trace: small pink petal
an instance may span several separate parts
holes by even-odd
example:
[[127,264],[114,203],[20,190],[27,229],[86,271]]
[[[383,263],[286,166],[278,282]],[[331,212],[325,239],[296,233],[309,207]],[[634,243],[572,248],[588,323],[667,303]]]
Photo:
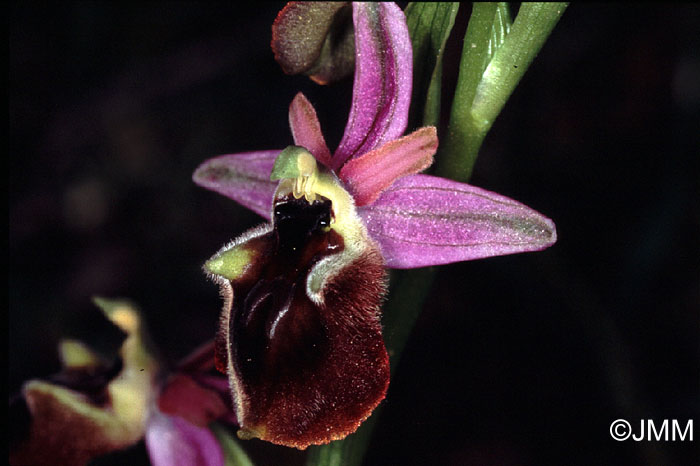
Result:
[[228,399],[228,394],[224,394],[202,385],[191,376],[184,374],[175,374],[169,377],[158,398],[158,406],[162,413],[181,417],[193,424],[199,426],[205,426],[217,419],[228,414],[229,409],[224,400]]
[[349,117],[343,137],[334,155],[332,168],[337,170],[349,159],[370,151],[389,141],[399,138],[406,129],[411,94],[412,78],[412,47],[404,15],[400,8],[394,3],[354,2],[353,7],[353,17],[355,32],[356,61],[352,103]]
[[217,421],[236,425],[240,425],[235,410],[235,406],[233,406],[231,396],[231,388],[229,384],[228,378],[219,375],[197,374],[193,374],[192,377],[202,386],[214,391],[218,392],[221,397],[225,400],[229,409],[227,411],[224,415],[218,418]]
[[168,416],[154,410],[149,421],[146,433],[145,440],[151,462],[155,466],[224,466],[224,454],[218,442],[213,434],[208,428],[194,426],[178,416]]
[[289,114],[289,121],[295,144],[306,149],[321,163],[327,166],[331,165],[331,155],[323,136],[316,112],[312,105],[304,95],[300,92],[295,97],[290,105]]
[[230,388],[228,378],[220,375],[194,374],[193,377],[197,382],[204,386],[217,391],[222,394],[227,396],[230,395]]
[[438,146],[437,134],[435,127],[424,127],[400,139],[388,142],[380,147],[347,162],[342,168],[339,175],[350,191],[354,198],[357,205],[362,206],[374,202],[384,190],[390,186],[399,178],[404,176],[418,173],[431,165],[433,161],[433,156]]
[[282,150],[270,150],[223,155],[209,159],[200,165],[194,172],[193,181],[200,186],[217,192],[234,200],[257,213],[266,219],[270,219],[272,201],[277,183],[269,180],[275,159]]
[[214,368],[214,340],[209,340],[198,347],[179,362],[176,369],[182,372],[205,371]]
[[378,241],[389,267],[396,268],[413,268],[544,249],[556,242],[556,230],[553,222],[525,205],[501,195],[462,183],[426,175],[412,175],[400,179],[380,196],[375,203],[359,209],[371,236]]

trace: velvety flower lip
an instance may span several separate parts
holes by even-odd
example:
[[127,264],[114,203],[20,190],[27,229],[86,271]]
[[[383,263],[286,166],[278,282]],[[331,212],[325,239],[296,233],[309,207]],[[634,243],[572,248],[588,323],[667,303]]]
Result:
[[349,194],[332,171],[318,163],[312,154],[302,147],[292,146],[279,153],[270,177],[281,180],[273,197],[273,221],[255,228],[225,246],[205,263],[205,270],[220,286],[224,302],[216,344],[216,366],[228,376],[241,438],[256,438],[300,449],[342,438],[355,431],[385,397],[389,381],[389,359],[381,333],[380,306],[386,291],[386,272],[383,258],[376,242],[370,238]]
[[[209,429],[197,426],[180,417],[165,414],[157,408],[159,366],[145,343],[146,339],[141,317],[137,310],[127,302],[96,298],[95,302],[109,319],[127,335],[118,353],[121,363],[115,366],[118,370],[104,370],[102,358],[86,345],[77,340],[64,340],[58,346],[64,370],[50,380],[29,380],[22,388],[22,398],[16,402],[26,404],[26,413],[29,417],[27,435],[12,446],[10,453],[10,465],[84,465],[97,456],[127,447],[144,438],[153,466],[182,466],[196,464],[211,466],[223,466],[224,458],[220,446]],[[188,398],[190,393],[182,393],[183,397]]]
[[[102,387],[92,385],[92,397],[73,387],[70,380],[82,380],[81,386],[88,386],[85,382],[102,372],[102,359],[87,346],[78,341],[64,339],[59,348],[64,371],[56,378],[70,383],[62,385],[42,380],[29,380],[22,388],[23,399],[31,416],[29,434],[10,455],[10,464],[32,464],[39,465],[62,464],[84,464],[94,457],[133,444],[141,438],[146,428],[148,410],[152,401],[156,367],[155,361],[144,348],[141,323],[138,315],[134,309],[122,303],[113,304],[97,300],[105,315],[127,335],[118,354],[122,362],[120,371],[107,380],[102,379]],[[70,443],[70,448],[66,448],[66,443]]]

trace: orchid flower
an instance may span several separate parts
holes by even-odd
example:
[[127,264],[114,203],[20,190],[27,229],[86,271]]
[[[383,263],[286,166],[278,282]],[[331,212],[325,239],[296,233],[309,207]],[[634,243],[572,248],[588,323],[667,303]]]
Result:
[[[156,466],[198,465],[205,466],[224,466],[224,452],[206,423],[225,414],[230,409],[220,401],[223,409],[211,409],[216,395],[202,385],[175,390],[171,383],[159,384],[161,368],[145,343],[146,337],[141,317],[135,308],[126,302],[95,299],[108,319],[127,335],[121,346],[117,364],[107,364],[89,347],[80,341],[69,339],[61,341],[59,350],[64,371],[47,380],[31,380],[24,384],[21,398],[14,406],[23,406],[30,418],[26,436],[11,447],[10,463],[14,465],[84,465],[97,456],[128,447],[144,438],[152,464]],[[179,399],[177,413],[168,412],[175,398]],[[199,406],[197,413],[186,409],[194,402]],[[160,392],[160,386],[169,394],[164,398]]]
[[[431,165],[438,144],[436,128],[425,127],[405,136],[412,85],[412,49],[403,12],[394,3],[352,3],[356,67],[351,110],[342,140],[333,154],[328,148],[312,103],[298,93],[289,107],[289,121],[295,145],[287,148],[223,155],[204,162],[193,174],[195,183],[231,198],[269,220],[222,247],[205,265],[206,272],[220,285],[224,302],[216,344],[217,368],[227,374],[242,438],[256,437],[279,444],[301,448],[340,439],[353,432],[384,398],[389,382],[389,361],[381,334],[380,307],[386,291],[386,268],[413,268],[543,249],[556,242],[554,222],[514,200],[470,185],[418,173]],[[273,46],[278,57],[296,45],[290,32],[299,3],[292,3],[280,13],[273,29]]]

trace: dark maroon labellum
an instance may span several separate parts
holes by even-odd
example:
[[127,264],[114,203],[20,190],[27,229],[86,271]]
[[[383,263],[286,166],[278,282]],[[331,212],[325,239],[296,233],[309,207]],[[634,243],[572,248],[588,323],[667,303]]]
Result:
[[[228,299],[218,337],[218,367],[227,369],[243,437],[257,437],[279,444],[301,448],[342,438],[354,431],[384,397],[389,381],[388,357],[381,333],[380,305],[386,290],[383,259],[373,242],[368,241],[361,254],[347,254],[344,236],[332,228],[333,214],[331,201],[323,199],[311,202],[289,196],[275,203],[272,229],[237,246],[254,251],[255,261],[237,279],[224,281],[224,288],[232,287],[233,299]],[[331,270],[319,294],[313,299],[309,290],[308,276],[323,260],[344,255],[349,259]]]

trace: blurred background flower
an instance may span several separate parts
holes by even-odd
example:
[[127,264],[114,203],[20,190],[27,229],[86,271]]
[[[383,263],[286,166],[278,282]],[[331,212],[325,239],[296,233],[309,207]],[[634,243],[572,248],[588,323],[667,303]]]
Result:
[[[694,458],[691,443],[612,442],[607,431],[613,419],[698,419],[700,374],[697,348],[700,299],[700,217],[697,156],[700,97],[700,8],[695,5],[575,5],[570,6],[487,136],[470,182],[523,202],[557,221],[558,245],[541,253],[502,257],[441,267],[429,300],[402,358],[366,459],[366,464],[557,464],[687,464]],[[60,367],[55,345],[65,335],[108,348],[119,340],[91,303],[90,295],[125,296],[139,303],[157,346],[172,365],[214,334],[220,306],[219,295],[199,269],[213,250],[259,221],[257,215],[190,182],[192,171],[205,159],[218,154],[292,144],[285,103],[301,90],[314,103],[330,147],[340,142],[351,97],[352,78],[326,88],[281,72],[270,49],[270,27],[283,2],[245,6],[216,3],[158,3],[124,4],[69,2],[58,6],[16,2],[10,7],[9,136],[9,388],[16,392],[22,381],[56,372]],[[303,464],[303,453],[254,441],[243,443],[258,465]],[[452,89],[469,8],[462,8],[445,57],[445,93]],[[148,464],[146,449],[142,444],[95,464]]]

